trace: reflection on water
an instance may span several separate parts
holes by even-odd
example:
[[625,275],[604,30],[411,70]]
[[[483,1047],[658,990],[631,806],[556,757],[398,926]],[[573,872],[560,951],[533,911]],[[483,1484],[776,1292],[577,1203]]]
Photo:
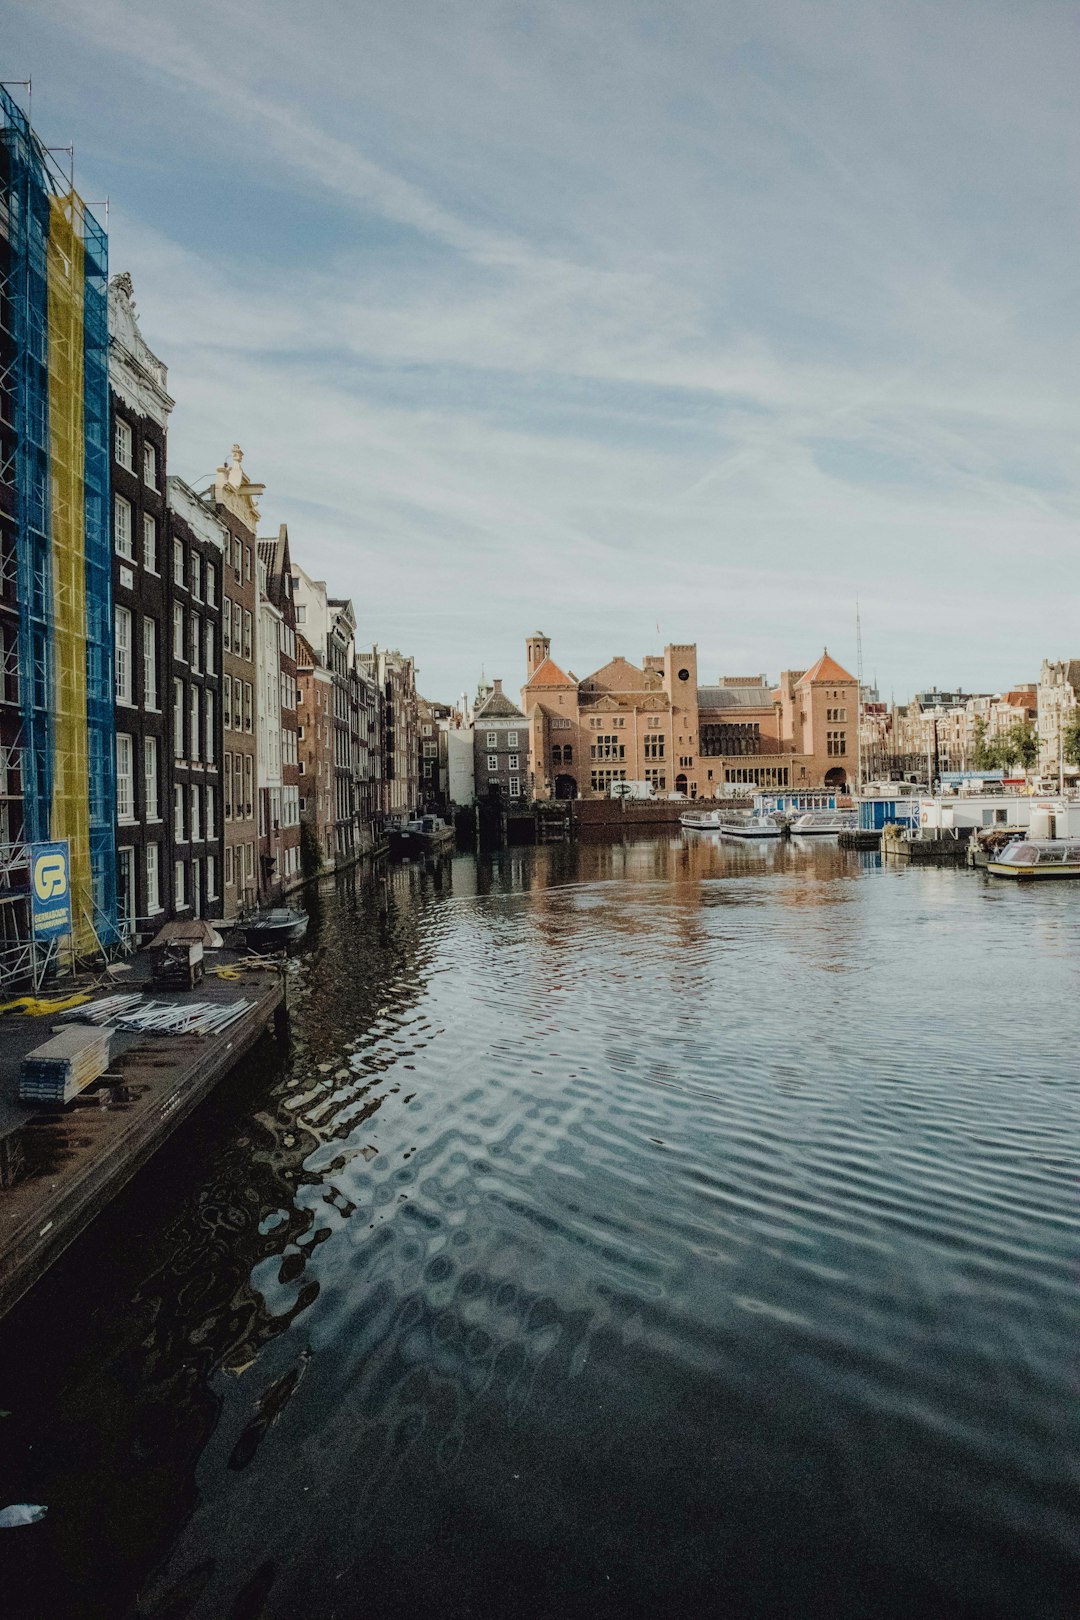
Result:
[[958,871],[893,870],[824,842],[743,845],[694,835],[472,857],[327,885],[314,900],[310,950],[294,964],[290,1048],[265,1046],[0,1330],[0,1501],[44,1501],[47,1520],[3,1539],[7,1592],[25,1615],[253,1620],[303,1616],[635,1614],[646,1609],[788,1616],[1065,1616],[1075,1595],[1080,1419],[1078,1404],[1076,975],[1079,894],[1016,891]]

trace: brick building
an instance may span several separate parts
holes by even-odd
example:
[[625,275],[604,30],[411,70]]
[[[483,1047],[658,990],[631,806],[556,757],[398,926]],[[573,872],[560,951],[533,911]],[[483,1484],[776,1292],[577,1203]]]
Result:
[[255,623],[258,608],[257,551],[258,500],[265,486],[251,482],[243,466],[240,446],[233,445],[231,462],[216,469],[212,500],[214,510],[229,533],[222,580],[223,680],[222,684],[223,730],[224,871],[224,917],[231,919],[241,907],[257,901],[257,815],[255,705],[256,662]]
[[172,826],[169,782],[171,761],[169,630],[173,599],[165,507],[167,424],[174,403],[167,390],[167,367],[151,352],[140,331],[130,275],[114,276],[108,291],[111,473],[113,553],[112,568],[116,776],[118,909],[122,928],[127,935],[145,934],[174,913]]
[[496,679],[490,689],[484,689],[478,697],[473,716],[474,780],[477,799],[496,798],[511,804],[531,797],[531,780],[529,753],[529,725],[525,714],[503,692],[501,679]]
[[274,900],[298,882],[300,867],[299,775],[296,658],[296,624],[287,528],[282,524],[276,540],[258,542],[259,600],[257,638],[257,770],[259,801],[259,897]]
[[170,709],[167,808],[172,844],[171,880],[175,916],[223,917],[224,825],[222,807],[223,706],[222,701],[222,575],[229,532],[184,481],[170,475],[167,481],[168,548],[172,605],[167,631]]
[[331,674],[305,637],[298,631],[296,640],[299,810],[302,826],[307,828],[314,860],[319,868],[332,868],[335,861],[335,816],[333,687]]

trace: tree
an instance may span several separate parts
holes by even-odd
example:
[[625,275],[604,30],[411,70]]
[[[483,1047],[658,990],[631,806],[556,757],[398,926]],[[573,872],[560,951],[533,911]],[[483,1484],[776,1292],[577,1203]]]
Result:
[[975,770],[987,770],[995,768],[995,764],[992,758],[993,746],[987,740],[987,725],[985,719],[980,716],[975,719],[973,730],[973,744],[972,763]]
[[1062,749],[1064,761],[1075,765],[1080,765],[1080,720],[1076,720],[1064,728],[1062,743]]
[[1038,740],[1034,724],[1029,720],[1018,720],[1013,722],[1006,734],[1006,739],[1010,752],[1010,763],[1017,762],[1027,771],[1037,762],[1039,750]]

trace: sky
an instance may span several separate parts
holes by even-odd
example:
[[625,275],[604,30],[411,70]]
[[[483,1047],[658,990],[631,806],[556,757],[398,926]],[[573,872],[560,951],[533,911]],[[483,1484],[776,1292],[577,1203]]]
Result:
[[667,642],[697,641],[700,679],[808,667],[823,646],[855,672],[858,600],[865,676],[899,701],[926,685],[994,692],[1037,677],[1042,657],[1080,656],[1078,236],[1080,5],[1032,0],[814,0],[304,0],[49,0],[0,0],[0,78],[33,80],[33,123],[48,145],[76,144],[76,186],[91,204],[109,199],[110,269],[132,273],[143,335],[170,370],[170,470],[198,484],[240,443],[252,478],[265,483],[265,532],[287,521],[294,559],[356,605],[359,638],[414,654],[424,695],[450,701],[484,675],[521,685],[526,635],[544,630],[561,665],[583,676],[619,653],[635,661]]

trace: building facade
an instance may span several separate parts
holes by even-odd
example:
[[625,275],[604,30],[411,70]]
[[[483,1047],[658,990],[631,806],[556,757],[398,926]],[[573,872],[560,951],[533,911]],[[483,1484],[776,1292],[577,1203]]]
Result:
[[304,636],[297,631],[298,807],[309,850],[309,865],[316,870],[332,868],[335,861],[335,820],[333,687],[330,673]]
[[1039,748],[1039,768],[1046,775],[1056,775],[1059,769],[1064,734],[1080,717],[1080,660],[1042,660],[1036,697],[1037,728]]
[[399,824],[413,814],[419,802],[419,794],[416,672],[413,659],[398,652],[376,648],[359,653],[359,664],[374,683],[381,697],[381,816],[384,825]]
[[117,837],[116,846],[118,911],[123,934],[133,942],[175,913],[171,800],[171,622],[173,610],[173,575],[166,507],[167,426],[174,402],[168,392],[166,366],[152,353],[140,330],[130,275],[120,274],[109,285],[109,377],[113,559],[112,564]]
[[278,899],[300,880],[299,773],[295,610],[287,528],[282,524],[276,540],[258,543],[259,602],[257,632],[257,760],[259,803],[259,891],[261,900]]
[[223,908],[225,919],[233,919],[242,907],[255,904],[258,897],[257,743],[255,725],[256,659],[255,626],[258,604],[257,553],[258,500],[265,487],[250,480],[243,466],[243,452],[234,444],[230,461],[217,469],[211,498],[213,509],[228,533],[222,580],[222,655],[224,850]]
[[526,714],[503,693],[501,679],[496,679],[491,688],[482,689],[473,712],[474,779],[477,799],[495,799],[512,805],[531,798],[530,745],[530,729]]
[[165,763],[167,782],[163,810],[168,819],[170,861],[165,865],[170,887],[169,916],[223,918],[224,828],[222,785],[223,737],[223,568],[229,531],[187,484],[172,475],[167,479],[167,516],[171,609],[166,622],[169,718]]

